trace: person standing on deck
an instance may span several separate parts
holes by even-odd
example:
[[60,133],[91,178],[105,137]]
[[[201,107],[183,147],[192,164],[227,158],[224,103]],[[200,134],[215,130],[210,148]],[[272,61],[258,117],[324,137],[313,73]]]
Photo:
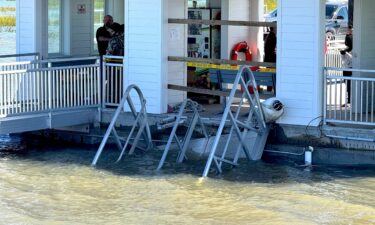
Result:
[[346,52],[351,53],[351,52],[353,48],[353,40],[352,31],[352,27],[350,24],[348,27],[347,33],[345,37],[345,44],[347,48],[345,50]]
[[[351,24],[350,26],[349,24],[347,33],[345,37],[345,41],[346,49],[342,50],[340,53],[342,61],[343,68],[347,68],[351,69],[352,67],[352,54],[351,54],[353,47],[353,43],[352,28]],[[345,103],[350,104],[351,102],[351,81],[349,80],[347,80],[347,85],[346,89],[347,97],[347,102]],[[350,71],[343,71],[343,76],[346,77],[350,77],[352,76],[352,72]],[[347,105],[345,104],[341,106],[345,107]]]
[[124,56],[124,26],[117,23],[113,23],[110,28],[110,32],[112,37],[108,44],[108,46],[106,52],[107,55]]
[[99,54],[101,57],[106,54],[106,49],[107,51],[108,44],[111,39],[111,35],[109,31],[108,30],[113,23],[113,17],[109,15],[106,15],[103,19],[103,26],[98,28],[96,32],[96,39],[97,41]]
[[264,49],[265,56],[264,58],[264,62],[276,63],[276,45],[277,44],[276,31],[275,27],[270,27],[270,31],[265,40]]

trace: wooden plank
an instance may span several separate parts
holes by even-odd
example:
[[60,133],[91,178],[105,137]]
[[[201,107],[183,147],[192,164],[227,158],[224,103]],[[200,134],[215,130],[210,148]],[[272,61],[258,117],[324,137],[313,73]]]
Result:
[[[230,92],[217,90],[212,90],[199,88],[182,86],[178,85],[168,84],[168,89],[173,90],[188,92],[194,93],[211,95],[216,96],[228,97],[230,94]],[[237,91],[235,95],[235,97],[241,98],[242,97],[242,93],[238,91]]]
[[269,22],[251,21],[236,21],[230,20],[232,21],[226,20],[203,20],[187,19],[183,19],[169,18],[167,23],[182,24],[200,24],[204,25],[221,26],[227,25],[228,26],[242,26],[261,27],[276,27],[278,23],[273,22]]
[[234,60],[218,59],[197,58],[188,57],[168,56],[168,60],[170,61],[183,62],[190,62],[205,63],[218,64],[237,65],[259,66],[266,67],[276,67],[276,63],[257,62],[249,61],[238,61]]

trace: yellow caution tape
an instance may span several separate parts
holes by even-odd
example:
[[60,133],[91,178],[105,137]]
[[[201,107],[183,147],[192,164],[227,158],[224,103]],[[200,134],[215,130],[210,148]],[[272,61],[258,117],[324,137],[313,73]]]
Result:
[[261,72],[269,72],[276,73],[276,68],[259,68],[258,71]]
[[188,67],[192,67],[207,68],[216,69],[233,70],[239,70],[240,66],[236,65],[224,65],[212,64],[202,63],[188,62],[187,65]]
[[[187,62],[187,66],[190,67],[194,67],[210,69],[215,69],[232,70],[239,70],[240,66],[236,65],[221,65],[215,64],[201,63],[191,62]],[[267,72],[276,73],[276,68],[259,68],[258,71],[261,72]]]

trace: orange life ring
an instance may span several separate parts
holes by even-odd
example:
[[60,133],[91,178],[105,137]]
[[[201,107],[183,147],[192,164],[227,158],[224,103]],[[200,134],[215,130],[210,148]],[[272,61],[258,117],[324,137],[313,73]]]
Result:
[[240,52],[244,53],[246,57],[246,61],[252,61],[252,55],[249,49],[247,42],[243,41],[238,43],[233,47],[231,55],[231,60],[238,60],[238,53]]
[[[231,55],[231,60],[238,60],[238,53],[240,52],[244,53],[246,57],[246,61],[252,61],[252,55],[249,49],[248,43],[244,41],[238,43],[233,47]],[[254,94],[254,88],[251,86],[249,86],[248,89],[250,93],[250,94]],[[255,66],[250,67],[251,72],[252,71],[255,71],[259,69],[259,67]],[[260,86],[258,84],[257,90],[261,89],[260,88]],[[241,86],[241,91],[243,91],[243,89]]]

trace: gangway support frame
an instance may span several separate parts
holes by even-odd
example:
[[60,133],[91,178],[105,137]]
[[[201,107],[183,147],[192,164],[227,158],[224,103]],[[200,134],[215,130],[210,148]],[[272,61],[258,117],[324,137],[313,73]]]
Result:
[[[266,123],[257,88],[257,85],[252,71],[246,66],[242,66],[239,70],[236,77],[231,91],[218,129],[209,154],[202,177],[207,177],[213,161],[215,162],[218,172],[222,173],[222,168],[223,162],[237,167],[240,154],[243,151],[248,160],[260,160],[270,129],[268,124]],[[231,160],[226,158],[230,145],[234,133],[237,137],[239,142],[234,158]],[[241,86],[243,93],[239,105],[235,114],[232,113],[231,108],[238,86]],[[250,105],[250,110],[248,116],[244,121],[240,121],[239,117],[244,103],[246,99]],[[250,148],[247,138],[250,132],[254,132],[257,134],[254,145]],[[224,136],[227,137],[226,143],[220,156],[217,155],[220,140],[224,138]],[[229,135],[223,135],[223,131],[229,116],[230,128]],[[252,93],[248,90],[250,89]]]
[[[206,145],[209,140],[209,136],[206,128],[199,114],[197,107],[197,103],[189,99],[187,99],[182,102],[178,114],[173,118],[174,122],[173,127],[171,133],[169,137],[161,159],[157,168],[159,171],[163,166],[171,147],[171,146],[174,139],[179,149],[179,153],[177,159],[177,163],[182,163],[186,156],[186,151],[187,151],[194,131],[198,125],[199,125],[206,140]],[[182,121],[186,118],[182,116],[186,110],[188,105],[192,107],[193,113],[191,118],[188,123],[188,129],[184,138],[181,141],[176,134],[178,127],[183,124]]]
[[[135,85],[130,85],[126,90],[117,109],[116,110],[113,117],[100,145],[94,158],[92,162],[92,166],[95,166],[97,163],[112,132],[115,141],[117,146],[120,152],[120,154],[116,162],[119,162],[122,158],[127,148],[130,144],[130,140],[134,137],[133,136],[138,126],[138,130],[131,145],[132,145],[131,149],[129,150],[129,154],[132,154],[137,147],[142,135],[147,145],[146,150],[153,148],[153,146],[146,108],[146,101],[139,87]],[[127,103],[135,121],[127,138],[124,145],[122,145],[121,140],[115,128],[116,122],[122,110],[125,110],[126,103]],[[130,96],[130,91],[135,90],[138,94],[141,106],[141,107],[138,113],[131,97]]]

